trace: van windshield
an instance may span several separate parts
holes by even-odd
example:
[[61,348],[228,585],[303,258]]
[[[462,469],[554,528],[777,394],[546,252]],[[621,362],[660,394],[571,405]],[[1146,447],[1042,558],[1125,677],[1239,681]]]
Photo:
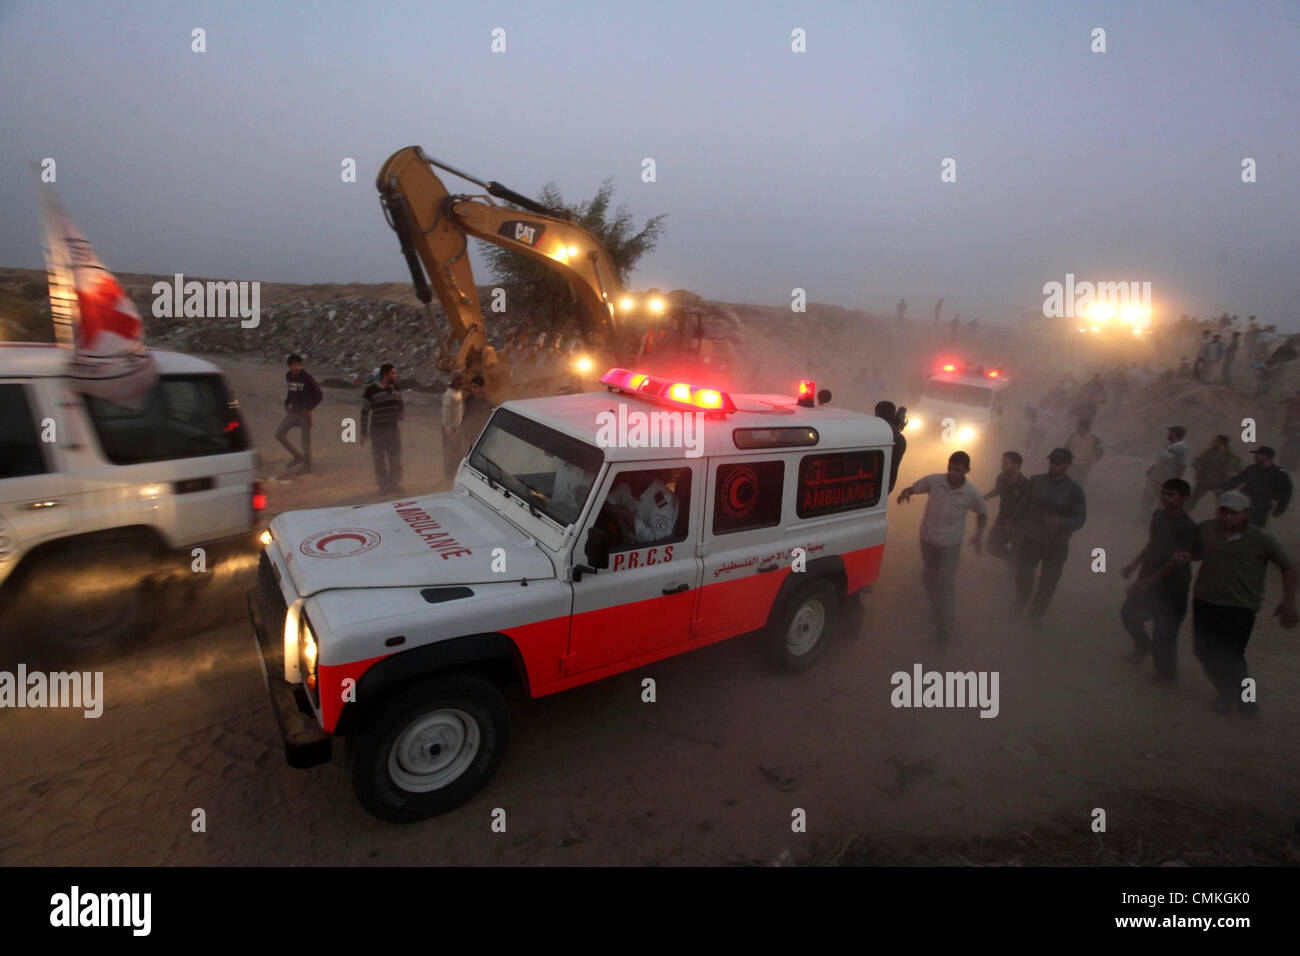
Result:
[[923,393],[924,397],[940,401],[980,407],[986,407],[992,404],[993,390],[985,387],[932,379],[927,382]]
[[245,451],[249,446],[248,434],[237,409],[237,402],[230,397],[219,374],[163,375],[137,410],[90,396],[84,396],[89,414],[105,456],[114,464],[122,465],[216,455]]
[[502,487],[563,527],[576,522],[590,493],[604,457],[600,449],[506,409],[497,409],[469,456],[469,465],[492,482]]

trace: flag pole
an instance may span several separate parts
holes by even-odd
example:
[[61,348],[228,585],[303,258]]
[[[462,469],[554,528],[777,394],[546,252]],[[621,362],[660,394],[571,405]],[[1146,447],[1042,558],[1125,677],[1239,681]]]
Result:
[[43,247],[46,265],[52,321],[57,345],[62,348],[73,349],[75,341],[74,332],[78,316],[78,305],[70,255],[66,245],[65,216],[56,196],[51,188],[41,180],[41,167],[33,162],[33,170],[37,177],[38,196],[41,210]]

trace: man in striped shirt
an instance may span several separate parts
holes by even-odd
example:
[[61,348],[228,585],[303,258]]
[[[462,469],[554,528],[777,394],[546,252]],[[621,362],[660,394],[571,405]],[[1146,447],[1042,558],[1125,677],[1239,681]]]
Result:
[[369,385],[364,392],[361,414],[361,439],[363,444],[370,439],[376,476],[381,494],[400,493],[401,449],[399,425],[404,416],[403,400],[397,385],[397,373],[392,363],[384,363],[380,368],[379,380]]

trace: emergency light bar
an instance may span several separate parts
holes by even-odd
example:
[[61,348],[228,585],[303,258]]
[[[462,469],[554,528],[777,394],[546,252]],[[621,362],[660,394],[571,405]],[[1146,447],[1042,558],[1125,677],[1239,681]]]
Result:
[[704,411],[723,415],[734,413],[737,409],[729,394],[716,389],[693,386],[687,383],[677,382],[619,368],[610,368],[601,379],[601,383],[613,390],[641,396],[658,403],[690,411]]

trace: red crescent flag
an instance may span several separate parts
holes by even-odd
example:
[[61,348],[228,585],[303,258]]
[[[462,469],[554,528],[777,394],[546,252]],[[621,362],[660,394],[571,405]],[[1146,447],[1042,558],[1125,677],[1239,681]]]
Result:
[[42,186],[46,257],[52,310],[59,345],[71,348],[67,373],[75,390],[119,404],[136,405],[157,381],[157,366],[143,344],[144,325],[133,303],[96,255],[90,243],[65,214],[50,186]]

